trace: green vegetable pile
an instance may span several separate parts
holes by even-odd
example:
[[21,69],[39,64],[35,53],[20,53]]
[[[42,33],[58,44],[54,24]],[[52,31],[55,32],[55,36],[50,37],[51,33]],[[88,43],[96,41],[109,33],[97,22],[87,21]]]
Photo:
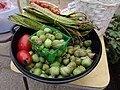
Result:
[[105,33],[104,38],[105,36],[106,49],[107,53],[108,61],[113,64],[117,63],[120,59],[120,15],[116,14],[115,14],[108,27],[107,31]]
[[62,34],[59,32],[53,32],[50,28],[46,28],[43,30],[39,30],[36,34],[36,35],[31,37],[30,39],[37,44],[43,47],[44,48],[48,49],[52,47],[52,49],[57,49],[58,48],[65,43],[65,41]]
[[71,15],[67,16],[57,15],[52,12],[48,9],[41,7],[38,5],[34,3],[31,3],[31,4],[27,6],[24,8],[24,12],[22,14],[18,14],[12,15],[9,17],[9,20],[14,23],[22,26],[36,30],[40,30],[40,28],[44,27],[42,26],[48,25],[60,30],[63,32],[63,31],[67,33],[72,39],[73,41],[73,36],[76,35],[80,41],[80,37],[88,35],[89,32],[94,29],[94,26],[86,16],[87,15],[82,14],[82,16]]
[[38,76],[49,78],[64,78],[64,77],[77,75],[83,72],[89,67],[90,67],[93,61],[92,58],[94,57],[95,53],[93,53],[91,48],[92,42],[91,40],[85,40],[82,42],[76,42],[75,45],[68,45],[65,52],[64,53],[64,54],[53,63],[52,64],[42,56],[41,56],[34,51],[33,49],[30,51],[29,52],[32,56],[33,62],[29,65],[28,65],[25,67],[29,72]]
[[33,34],[29,37],[29,41],[31,42],[33,48],[32,49],[36,51],[36,53],[40,54],[41,56],[45,56],[45,60],[46,59],[52,63],[58,58],[65,52],[65,48],[66,48],[69,42],[70,38],[70,37],[53,28],[49,26],[44,26],[46,27],[42,28],[38,31]]
[[[9,16],[9,20],[14,23],[20,25],[24,27],[30,28],[34,30],[36,30],[36,35],[32,36],[29,40],[32,40],[35,44],[32,45],[31,51],[29,51],[29,52],[32,57],[32,63],[24,67],[29,71],[29,72],[38,76],[49,78],[63,78],[65,77],[77,75],[83,72],[92,65],[93,61],[93,56],[94,58],[95,53],[92,52],[92,42],[91,40],[87,40],[83,37],[86,36],[95,28],[95,27],[92,22],[88,19],[86,15],[81,13],[81,16],[76,15],[79,13],[74,13],[67,16],[61,15],[57,15],[50,11],[49,9],[41,7],[38,5],[34,3],[31,3],[23,9],[25,11],[24,12],[20,14],[16,14]],[[49,29],[51,28],[46,28],[44,27],[49,26],[61,31],[61,32],[66,34],[66,37],[68,34],[71,38],[71,39],[68,44],[68,47],[67,45],[60,50],[58,48],[62,45],[67,41],[64,37],[64,35],[58,32],[53,32]],[[47,59],[53,58],[53,56],[49,57],[50,56],[43,56],[41,53],[43,53],[46,55],[50,55],[50,53],[48,54],[44,52],[43,48],[47,50],[51,52],[53,54],[60,57],[54,62],[52,63]],[[42,47],[42,48],[36,47],[35,46],[36,44]],[[53,52],[54,52],[58,49],[58,52],[54,54]],[[37,52],[38,48],[40,49],[39,53]],[[45,28],[42,32],[41,28]],[[60,52],[64,50],[64,52]]]

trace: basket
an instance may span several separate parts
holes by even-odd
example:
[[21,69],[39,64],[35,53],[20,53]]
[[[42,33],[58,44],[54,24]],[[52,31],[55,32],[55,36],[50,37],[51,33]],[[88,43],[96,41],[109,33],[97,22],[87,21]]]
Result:
[[98,31],[96,28],[96,31],[99,36],[103,34],[104,34],[104,33],[106,30],[111,20],[111,19],[113,16],[119,5],[120,1],[120,0],[75,0],[76,10],[77,12],[81,12],[85,13],[88,17],[93,23],[94,24],[98,27]]
[[48,49],[41,45],[36,44],[33,40],[31,40],[32,37],[37,35],[37,32],[36,32],[29,37],[28,40],[30,41],[33,46],[35,51],[38,55],[43,57],[51,63],[52,63],[59,59],[59,57],[61,57],[66,50],[66,48],[70,39],[70,37],[66,35],[63,33],[62,33],[56,29],[49,26],[45,26],[42,28],[40,29],[43,30],[46,28],[49,28],[51,30],[55,33],[61,33],[63,37],[63,39],[66,41],[61,45],[60,46],[60,47],[54,49],[53,51],[53,48],[51,52],[50,49],[52,48]]

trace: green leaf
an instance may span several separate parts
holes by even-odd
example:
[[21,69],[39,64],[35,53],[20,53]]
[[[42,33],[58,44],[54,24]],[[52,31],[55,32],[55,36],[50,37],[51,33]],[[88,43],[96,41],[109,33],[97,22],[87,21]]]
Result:
[[114,49],[113,48],[110,43],[109,45],[108,43],[107,47],[109,48],[109,52],[107,52],[107,57],[109,61],[113,64],[117,63],[119,60],[119,56],[117,54],[116,50]]
[[115,49],[117,46],[117,44],[115,40],[112,40],[108,43],[112,45],[111,46]]
[[115,14],[114,16],[116,21],[120,22],[120,15],[119,14]]
[[118,36],[118,32],[112,31],[108,34],[113,38],[117,38]]
[[113,28],[114,26],[111,22],[108,27],[109,28]]

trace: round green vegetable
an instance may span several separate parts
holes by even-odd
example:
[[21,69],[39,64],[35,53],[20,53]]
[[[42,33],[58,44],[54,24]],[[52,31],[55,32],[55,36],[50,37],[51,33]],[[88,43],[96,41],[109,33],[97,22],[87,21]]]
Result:
[[60,40],[61,38],[62,40],[63,36],[61,33],[56,33],[55,36],[55,38]]
[[75,61],[75,56],[73,55],[71,56],[70,57],[70,61],[76,62]]
[[81,73],[81,71],[78,66],[77,68],[73,70],[73,75],[77,75]]
[[44,31],[46,33],[52,33],[52,30],[49,28],[45,28]]
[[62,77],[64,76],[60,75],[56,78],[64,78]]
[[33,51],[29,51],[30,55],[33,55],[35,53]]
[[41,35],[40,38],[43,42],[46,40],[46,36],[45,35]]
[[35,64],[34,68],[42,68],[42,64],[43,63],[39,62]]
[[95,53],[88,53],[88,57],[92,59],[94,57]]
[[68,59],[63,59],[63,63],[64,65],[68,65],[70,60]]
[[53,42],[49,39],[46,39],[44,43],[44,45],[46,48],[50,48],[52,43]]
[[37,62],[36,63],[40,61],[39,56],[38,58],[38,54],[33,54],[32,57],[33,62]]
[[39,76],[43,77],[48,78],[48,75],[44,73],[43,73]]
[[80,65],[81,63],[81,59],[76,57],[75,60],[76,65]]
[[33,71],[33,74],[40,76],[42,72],[43,71],[39,68],[35,68]]
[[58,66],[60,66],[60,62],[57,61],[50,65],[51,67],[56,66],[60,67]]
[[40,62],[43,63],[45,62],[45,59],[43,57],[39,57]]
[[89,67],[92,63],[92,60],[87,56],[82,60],[81,64],[85,67]]
[[85,40],[83,43],[84,46],[86,47],[90,47],[92,45],[92,41],[90,40]]
[[76,50],[74,53],[74,54],[76,57],[85,56],[87,55],[87,53],[85,49],[79,48],[81,49]]
[[42,39],[41,38],[37,38],[35,41],[36,44],[41,45],[42,45]]
[[36,35],[39,37],[40,36],[45,34],[45,32],[41,30],[37,31]]
[[66,66],[68,67],[72,70],[76,68],[76,63],[72,61],[73,62],[71,62]]
[[32,63],[28,65],[24,68],[26,68],[28,70],[32,69],[34,66],[34,64]]
[[84,68],[81,64],[79,67],[79,68],[81,72],[85,71],[86,70],[85,67]]
[[60,68],[58,66],[54,66],[50,68],[50,73],[52,76],[56,76],[59,75],[60,71]]
[[44,70],[44,71],[48,69],[49,69],[49,65],[45,64],[43,64],[42,70]]
[[70,67],[64,66],[60,68],[60,72],[62,76],[66,76],[65,77],[70,75],[72,71]]
[[68,53],[71,54],[75,53],[74,52],[74,50],[75,49],[72,48],[68,49]]
[[38,38],[38,36],[33,36],[32,35],[31,40],[35,42]]

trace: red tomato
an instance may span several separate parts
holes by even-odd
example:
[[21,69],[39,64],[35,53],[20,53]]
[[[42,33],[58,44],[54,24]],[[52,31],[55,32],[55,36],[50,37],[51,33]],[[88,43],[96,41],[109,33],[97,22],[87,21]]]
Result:
[[41,3],[40,6],[43,7],[44,7],[44,3]]
[[43,8],[48,8],[49,10],[49,5],[48,4],[44,4]]
[[32,46],[29,40],[28,41],[28,37],[31,35],[27,34],[24,34],[20,39],[18,43],[18,49],[21,50],[25,50],[29,51],[30,50]]
[[60,12],[58,11],[57,10],[55,14],[60,15]]
[[39,2],[35,1],[34,3],[38,5],[39,5]]
[[17,54],[17,58],[19,62],[23,65],[28,65],[32,63],[32,57],[29,53],[28,51],[24,50],[20,50]]

